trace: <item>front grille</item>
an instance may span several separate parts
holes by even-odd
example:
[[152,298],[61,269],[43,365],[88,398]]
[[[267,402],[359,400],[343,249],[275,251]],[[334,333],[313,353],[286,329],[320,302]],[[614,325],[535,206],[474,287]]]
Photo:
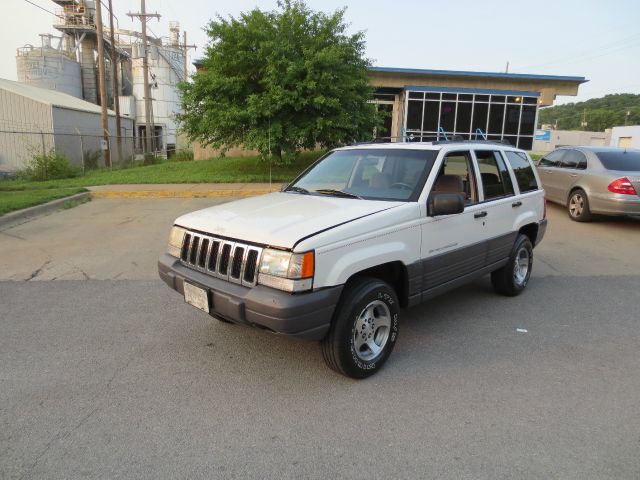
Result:
[[189,267],[229,281],[247,286],[254,286],[257,282],[258,263],[260,259],[262,248],[242,243],[192,232],[188,232],[184,238],[180,257],[183,264]]

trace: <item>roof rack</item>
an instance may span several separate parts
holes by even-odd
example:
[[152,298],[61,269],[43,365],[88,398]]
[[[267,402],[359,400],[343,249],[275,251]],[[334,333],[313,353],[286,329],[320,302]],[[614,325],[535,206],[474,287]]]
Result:
[[507,140],[483,140],[485,139],[479,140],[453,139],[451,140],[440,140],[429,142],[433,145],[438,145],[456,143],[475,143],[492,144],[507,145],[512,147],[516,147]]

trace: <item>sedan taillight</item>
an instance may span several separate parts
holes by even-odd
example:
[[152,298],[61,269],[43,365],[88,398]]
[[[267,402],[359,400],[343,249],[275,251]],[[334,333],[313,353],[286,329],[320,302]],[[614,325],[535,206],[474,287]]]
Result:
[[608,190],[612,193],[634,195],[638,195],[636,190],[630,181],[627,177],[622,177],[614,181],[608,186]]

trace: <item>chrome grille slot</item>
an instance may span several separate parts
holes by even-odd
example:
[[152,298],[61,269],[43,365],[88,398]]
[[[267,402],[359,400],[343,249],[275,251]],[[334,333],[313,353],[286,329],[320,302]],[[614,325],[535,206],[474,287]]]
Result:
[[186,234],[183,240],[183,243],[181,251],[181,259],[182,261],[186,261],[189,255],[189,250],[191,242],[191,236],[190,234]]
[[193,265],[195,265],[197,257],[200,238],[201,237],[195,236],[194,236],[192,240],[192,244],[189,251],[190,252],[189,257],[189,263]]
[[244,258],[245,248],[241,246],[236,245],[233,255],[233,259],[231,265],[229,276],[233,279],[241,279],[241,272]]
[[203,235],[198,233],[188,232],[184,237],[181,252],[181,261],[183,265],[209,274],[222,279],[247,286],[254,286],[257,282],[258,264],[263,248],[232,241],[220,239],[213,236]]
[[257,263],[259,259],[259,253],[258,249],[250,248],[247,254],[245,263],[245,267],[243,277],[243,282],[253,282],[256,275],[257,267]]
[[222,248],[218,269],[218,273],[226,277],[228,276],[228,272],[229,262],[231,252],[233,244],[229,243],[225,243]]
[[216,271],[220,242],[216,240],[212,241],[211,249],[207,266],[207,270],[215,272]]
[[205,267],[206,263],[206,258],[208,253],[210,240],[208,238],[204,238],[201,242],[200,253],[199,251],[197,262],[198,267],[203,268]]

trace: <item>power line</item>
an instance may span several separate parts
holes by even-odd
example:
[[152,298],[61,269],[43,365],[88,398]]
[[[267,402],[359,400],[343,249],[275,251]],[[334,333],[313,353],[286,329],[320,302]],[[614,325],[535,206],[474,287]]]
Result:
[[[637,33],[636,34],[611,42],[606,43],[571,55],[539,64],[531,65],[527,65],[523,67],[519,67],[519,69],[537,68],[543,66],[551,65],[561,63],[574,63],[577,56],[580,59],[576,61],[590,60],[589,59],[611,53],[620,49],[625,49],[635,46],[634,44],[640,39]],[[601,54],[598,51],[612,49]],[[595,52],[599,53],[595,56],[591,55]]]
[[46,12],[59,18],[59,15],[29,0],[23,0],[26,2]]

